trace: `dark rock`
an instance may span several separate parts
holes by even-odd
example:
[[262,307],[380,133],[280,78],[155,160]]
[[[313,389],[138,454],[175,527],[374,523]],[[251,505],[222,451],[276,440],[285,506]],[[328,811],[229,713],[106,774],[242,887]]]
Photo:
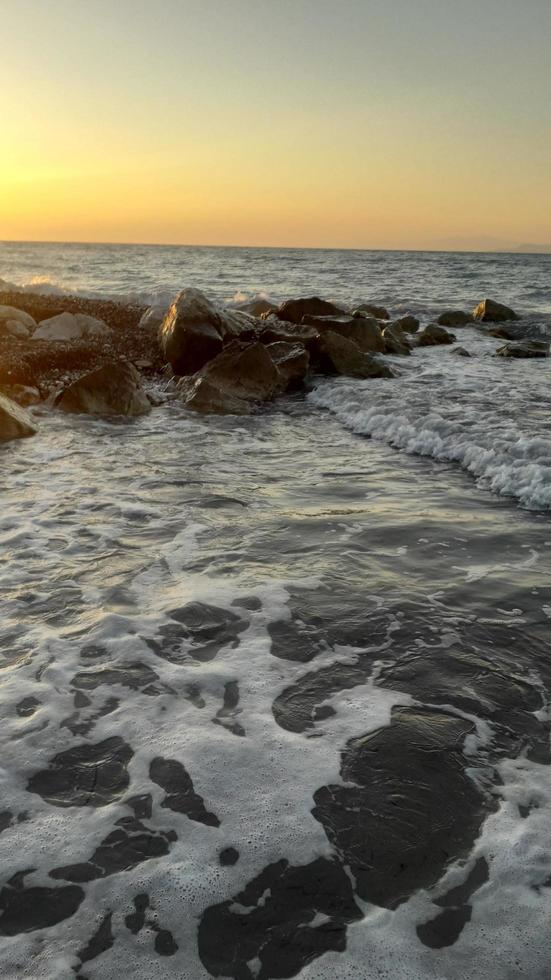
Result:
[[272,709],[276,722],[285,730],[300,733],[313,729],[317,722],[334,714],[334,709],[323,703],[336,693],[365,683],[372,669],[372,658],[362,658],[355,664],[334,664],[311,673],[304,674],[293,684],[283,690],[273,702]]
[[229,644],[236,646],[238,635],[248,627],[248,621],[234,612],[201,602],[191,602],[183,606],[172,610],[168,614],[174,622],[161,626],[159,631],[160,641],[148,639],[145,641],[157,655],[173,663],[183,663],[195,660],[205,662],[214,658],[221,649]]
[[222,866],[232,866],[236,864],[239,859],[239,852],[235,848],[230,846],[223,849],[219,852],[219,861]]
[[140,893],[134,897],[133,902],[135,911],[125,916],[125,924],[128,930],[135,935],[139,933],[145,924],[146,917],[146,913],[149,907],[149,895],[146,893]]
[[128,798],[123,802],[133,810],[134,814],[137,819],[150,819],[152,815],[152,798],[151,794],[141,794]]
[[39,887],[19,888],[6,886],[0,892],[0,934],[12,936],[40,929],[49,928],[74,915],[85,897],[84,891],[79,887],[72,885],[65,887]]
[[202,414],[233,415],[248,415],[251,411],[250,404],[246,401],[220,389],[214,384],[202,376],[199,376],[181,380],[178,387],[180,397],[187,408]]
[[544,358],[549,357],[550,350],[550,346],[548,342],[532,340],[523,340],[521,341],[508,343],[496,350],[496,356],[508,358]]
[[181,375],[191,375],[199,370],[223,349],[223,340],[221,311],[198,290],[190,288],[182,291],[171,306],[160,328],[159,336],[162,349],[175,373]]
[[455,348],[450,352],[458,356],[465,357],[471,357],[470,353],[463,347],[459,346]]
[[249,314],[256,318],[257,318],[275,311],[277,309],[277,305],[264,298],[256,298],[239,304],[237,308],[241,311]]
[[455,342],[456,338],[454,334],[450,333],[443,327],[436,324],[428,324],[422,332],[417,336],[417,346],[420,347],[432,346],[444,344],[449,344]]
[[472,314],[457,310],[446,310],[438,318],[437,323],[442,326],[447,327],[460,327],[474,322],[474,318]]
[[281,320],[291,323],[300,324],[305,316],[311,315],[316,316],[333,316],[343,314],[345,311],[334,304],[316,297],[312,297],[285,301],[275,312],[277,317]]
[[517,320],[518,316],[513,310],[502,304],[496,302],[490,299],[485,299],[479,303],[477,307],[473,310],[472,315],[475,320],[483,322],[501,322],[511,320]]
[[277,391],[280,382],[278,370],[264,345],[258,342],[249,344],[238,341],[233,341],[203,369],[201,375],[225,393],[244,400],[263,401],[270,399]]
[[33,436],[37,430],[30,415],[18,404],[0,393],[0,442]]
[[368,354],[362,353],[354,342],[331,331],[327,331],[320,337],[321,364],[324,371],[335,373],[350,377],[363,379],[368,378],[390,378],[395,376],[387,365]]
[[1,833],[10,826],[12,825],[13,819],[13,814],[10,810],[0,811],[0,833]]
[[284,323],[274,318],[270,318],[259,334],[259,340],[267,346],[273,343],[283,343],[295,345],[300,344],[308,351],[311,356],[317,352],[319,341],[319,332],[313,328],[302,325],[297,325],[289,323]]
[[313,814],[322,824],[341,861],[348,866],[356,882],[357,893],[363,900],[394,909],[420,888],[430,888],[437,882],[449,863],[469,852],[488,812],[496,806],[496,801],[486,797],[466,773],[470,763],[462,752],[463,739],[475,730],[473,722],[437,710],[425,708],[393,708],[390,726],[349,741],[342,755],[341,773],[342,783],[322,788],[315,793]]
[[397,322],[385,327],[382,333],[386,352],[389,354],[405,356],[411,354],[411,348],[410,341]]
[[98,807],[107,805],[120,797],[129,785],[127,766],[133,755],[132,749],[121,737],[115,736],[96,744],[84,743],[69,749],[55,756],[48,769],[37,773],[28,781],[28,790],[39,795],[53,805],[62,807],[79,806],[89,806]]
[[131,363],[123,361],[111,361],[76,380],[58,396],[55,403],[57,408],[68,413],[82,413],[103,416],[119,415],[132,417],[147,414],[151,409],[151,404],[141,386],[140,375]]
[[236,719],[237,715],[241,713],[241,709],[238,708],[239,702],[239,687],[237,681],[230,681],[225,683],[223,706],[218,711],[215,719],[213,719],[215,723],[221,725],[237,736],[243,737],[246,733],[243,727]]
[[112,921],[112,913],[108,913],[102,920],[97,930],[92,936],[87,945],[78,951],[77,955],[81,964],[94,959],[112,947],[114,943],[114,938],[111,927]]
[[[346,925],[361,918],[362,914],[354,901],[351,883],[346,873],[336,861],[320,858],[306,866],[292,867],[285,859],[269,865],[238,894],[232,900],[212,906],[205,911],[199,924],[198,941],[200,958],[206,969],[214,976],[232,977],[238,980],[265,980],[269,978],[295,976],[306,965],[330,950],[341,952],[346,948]],[[253,972],[251,966],[252,960],[259,961],[259,969]],[[320,913],[323,918],[319,925],[313,924]]]
[[515,335],[511,331],[506,329],[502,327],[495,327],[487,331],[488,336],[494,337],[498,339],[513,340],[515,339]]
[[308,351],[299,343],[291,344],[279,341],[269,344],[266,348],[268,352],[278,369],[280,377],[279,386],[284,391],[300,388],[308,371],[310,359]]
[[392,325],[396,326],[400,330],[406,333],[415,333],[419,330],[420,322],[414,315],[407,314],[395,320]]
[[417,926],[416,931],[418,937],[425,946],[435,949],[440,949],[453,945],[459,937],[464,927],[471,919],[472,910],[469,905],[447,909],[439,914],[433,919],[421,925]]
[[385,307],[375,305],[367,303],[362,303],[352,313],[353,316],[365,316],[372,317],[378,320],[390,320],[390,315],[388,311]]
[[34,714],[37,708],[40,704],[39,700],[32,696],[24,698],[16,705],[17,714],[22,717],[28,717]]
[[150,764],[150,778],[165,790],[166,794],[161,806],[186,815],[191,820],[202,823],[208,826],[216,827],[220,826],[220,821],[216,815],[207,811],[203,799],[195,791],[191,778],[182,764],[176,760],[170,760],[157,757]]
[[111,875],[130,870],[149,859],[162,857],[169,852],[170,844],[177,838],[174,831],[162,831],[151,830],[135,818],[125,817],[117,821],[116,828],[101,843],[88,861],[53,869],[50,873],[50,878],[66,880],[77,883],[83,883],[107,877]]
[[172,934],[169,930],[153,925],[152,927],[157,935],[155,935],[154,948],[156,953],[161,956],[173,956],[178,950],[178,945],[175,941]]
[[92,670],[78,672],[71,681],[72,686],[84,690],[93,690],[102,685],[121,685],[135,691],[159,680],[158,674],[145,664],[137,662],[117,665],[102,665]]
[[379,323],[375,319],[364,317],[359,318],[343,315],[339,317],[331,316],[318,317],[310,316],[304,318],[303,323],[315,329],[322,335],[329,330],[354,342],[363,353],[381,353],[385,351],[385,344]]

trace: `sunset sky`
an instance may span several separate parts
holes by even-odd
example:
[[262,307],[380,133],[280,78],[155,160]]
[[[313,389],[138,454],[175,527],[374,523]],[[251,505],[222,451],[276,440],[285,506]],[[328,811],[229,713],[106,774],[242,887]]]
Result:
[[147,242],[389,248],[489,248],[551,241],[551,0],[116,0],[0,0],[2,117],[0,131],[0,239]]

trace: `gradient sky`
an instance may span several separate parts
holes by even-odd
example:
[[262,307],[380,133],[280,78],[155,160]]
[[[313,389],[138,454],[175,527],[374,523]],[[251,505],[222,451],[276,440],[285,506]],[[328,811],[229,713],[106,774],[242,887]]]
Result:
[[0,23],[2,28],[0,154],[0,239],[194,243],[377,248],[486,248],[551,241],[551,0],[0,0]]

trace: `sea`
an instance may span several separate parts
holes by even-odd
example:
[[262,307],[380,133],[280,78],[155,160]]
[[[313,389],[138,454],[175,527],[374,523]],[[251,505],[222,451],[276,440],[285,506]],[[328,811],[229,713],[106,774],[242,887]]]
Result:
[[[37,409],[38,434],[0,448],[0,743],[0,976],[41,980],[110,980],[132,972],[138,980],[272,980],[549,980],[551,901],[551,359],[494,358],[500,340],[473,325],[455,329],[458,344],[392,358],[395,379],[314,378],[310,390],[281,398],[248,417],[200,417],[171,400],[139,419],[106,421]],[[349,307],[368,301],[431,323],[445,308],[470,310],[486,296],[513,307],[521,318],[508,326],[518,338],[551,339],[551,255],[14,243],[0,243],[0,280],[25,291],[78,295],[165,307],[181,288],[193,285],[224,305],[316,295]]]

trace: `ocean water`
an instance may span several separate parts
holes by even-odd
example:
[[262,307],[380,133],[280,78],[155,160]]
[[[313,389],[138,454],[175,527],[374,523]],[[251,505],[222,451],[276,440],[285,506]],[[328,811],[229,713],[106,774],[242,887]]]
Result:
[[[455,332],[471,358],[432,348],[394,361],[400,376],[392,381],[318,380],[310,394],[287,397],[247,418],[199,418],[173,402],[138,420],[111,422],[41,413],[36,437],[0,448],[0,627],[2,731],[0,829],[0,975],[51,980],[115,978],[131,970],[139,978],[352,980],[546,980],[551,974],[548,927],[551,911],[551,772],[549,694],[551,682],[551,361],[494,361],[495,338],[468,326]],[[547,336],[551,319],[551,256],[529,256],[4,244],[0,249],[0,277],[19,286],[165,303],[183,285],[195,285],[228,304],[259,293],[275,298],[313,293],[349,304],[370,300],[429,319],[446,307],[468,308],[488,294],[521,312],[518,335]]]

